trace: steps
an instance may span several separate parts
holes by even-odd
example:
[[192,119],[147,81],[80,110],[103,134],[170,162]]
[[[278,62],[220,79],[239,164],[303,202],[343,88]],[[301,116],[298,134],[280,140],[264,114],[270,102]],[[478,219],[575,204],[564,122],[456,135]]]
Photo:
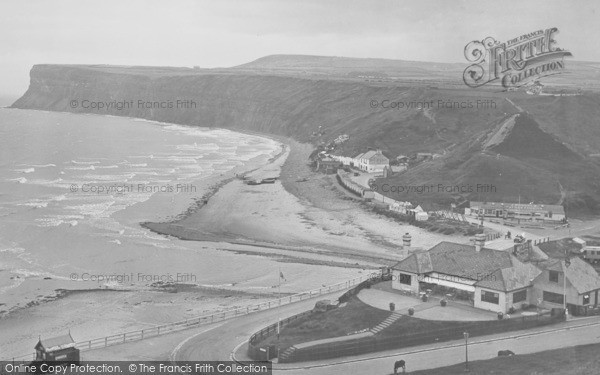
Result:
[[278,361],[282,363],[287,361],[289,358],[293,357],[293,355],[296,350],[297,349],[293,346],[288,348],[279,354]]
[[393,312],[391,315],[382,322],[375,327],[369,330],[374,334],[378,333],[392,324],[403,316],[403,315],[397,312]]
[[306,355],[306,350],[309,351],[326,343],[332,344],[333,343],[339,343],[342,345],[347,341],[353,341],[367,338],[371,338],[377,333],[388,327],[404,315],[398,312],[394,312],[375,327],[368,331],[357,334],[318,340],[299,344],[289,347],[279,354],[278,361],[280,363],[287,363],[296,360],[297,355]]

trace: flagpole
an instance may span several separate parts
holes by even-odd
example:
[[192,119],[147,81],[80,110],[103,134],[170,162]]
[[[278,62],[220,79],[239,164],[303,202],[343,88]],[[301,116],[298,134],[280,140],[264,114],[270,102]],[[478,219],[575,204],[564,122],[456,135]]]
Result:
[[[279,266],[278,283],[278,305],[281,306],[281,275],[282,275],[280,267]],[[278,316],[277,333],[279,339],[280,329],[280,309],[278,309]]]
[[279,361],[279,353],[280,345],[279,341],[280,337],[280,324],[281,318],[280,320],[281,308],[280,310],[281,302],[281,282],[282,276],[281,269],[279,266],[279,271],[278,278],[279,282],[278,283],[278,298],[279,302],[278,311],[277,334],[277,356]]

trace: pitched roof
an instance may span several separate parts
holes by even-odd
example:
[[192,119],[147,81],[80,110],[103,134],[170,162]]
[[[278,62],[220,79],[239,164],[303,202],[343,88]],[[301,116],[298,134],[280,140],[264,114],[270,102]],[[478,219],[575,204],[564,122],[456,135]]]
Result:
[[372,150],[370,150],[363,154],[362,158],[369,159],[377,154],[379,152]]
[[42,346],[46,351],[49,351],[74,346],[75,342],[69,332],[68,334],[46,339],[40,339],[36,347]]
[[428,251],[419,251],[412,254],[392,267],[394,269],[412,273],[421,274],[431,272],[433,271],[433,269],[430,256]]
[[435,246],[425,253],[415,253],[393,266],[394,269],[415,273],[436,272],[467,278],[474,280],[480,280],[483,276],[492,274],[499,269],[511,267],[511,256],[508,252],[483,248],[477,253],[475,246],[444,241]]
[[510,291],[525,288],[531,285],[533,281],[542,271],[534,265],[530,263],[524,263],[520,261],[515,257],[511,257],[512,266],[507,268],[499,269],[492,274],[479,280],[475,285],[486,288],[503,291]]
[[593,267],[578,257],[570,258],[571,264],[565,269],[564,260],[554,259],[543,262],[538,265],[545,270],[550,270],[562,272],[566,274],[567,279],[580,295],[581,294],[595,290],[600,289],[600,277]]
[[501,268],[511,267],[510,253],[506,252],[484,248],[477,252],[474,245],[461,244],[446,242],[442,242],[429,250],[434,270],[445,274],[452,275],[461,276],[475,280],[479,279],[484,275],[488,275]]
[[418,274],[424,274],[432,272],[436,272],[448,275],[458,276],[477,281],[474,285],[485,288],[502,291],[510,291],[528,287],[532,282],[542,271],[533,264],[521,262],[507,251],[496,250],[484,248],[477,252],[475,246],[448,242],[442,242],[427,251],[414,253],[391,268],[398,270]]
[[358,156],[356,158],[368,159],[369,160],[373,157],[377,155],[378,155],[388,160],[390,160],[381,153],[381,151],[371,150],[366,152],[365,153]]

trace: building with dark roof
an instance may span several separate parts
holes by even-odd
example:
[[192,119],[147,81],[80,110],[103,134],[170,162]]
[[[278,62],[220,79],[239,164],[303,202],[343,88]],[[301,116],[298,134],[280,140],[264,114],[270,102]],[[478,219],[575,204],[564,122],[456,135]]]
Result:
[[479,217],[485,217],[500,218],[508,220],[539,222],[547,222],[556,223],[566,221],[566,216],[563,206],[559,205],[528,204],[493,202],[480,202],[472,201],[469,208],[465,208],[465,214],[470,216]]
[[[582,307],[595,306],[600,304],[599,298],[600,280],[596,271],[591,265],[577,257],[569,258],[569,263],[567,267],[564,259],[551,259],[538,263],[541,272],[534,281],[533,297],[535,301],[540,301],[548,307],[558,307],[563,306],[565,294],[566,289],[566,301],[570,311],[576,314]],[[564,283],[566,276],[566,286]]]
[[548,260],[536,263],[530,262],[511,250],[497,250],[485,248],[485,236],[477,235],[475,245],[442,242],[427,251],[415,252],[392,267],[392,288],[409,292],[418,295],[433,284],[468,293],[474,307],[497,312],[508,312],[511,308],[518,309],[524,304],[535,304],[545,308],[562,307],[562,302],[555,295],[562,292],[563,285],[559,274],[558,280],[554,272],[567,276],[567,302],[572,310],[582,306],[598,305],[598,290],[600,290],[600,279],[594,268],[582,260],[575,258],[565,272],[564,261],[558,260]]
[[36,352],[36,361],[54,361],[79,362],[79,351],[75,346],[76,344],[70,333],[52,338],[42,339],[40,338],[34,349]]

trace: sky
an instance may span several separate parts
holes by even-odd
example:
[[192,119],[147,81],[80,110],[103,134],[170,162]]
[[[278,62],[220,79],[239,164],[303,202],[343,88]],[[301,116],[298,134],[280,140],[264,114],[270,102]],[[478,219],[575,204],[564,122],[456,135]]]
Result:
[[421,61],[448,62],[466,62],[463,53],[466,43],[491,36],[502,42],[540,29],[558,27],[557,46],[571,51],[576,61],[600,61],[600,2],[594,0],[564,1],[548,0],[520,1],[458,0],[236,0],[169,0],[92,1],[84,0],[0,0],[0,96],[19,96],[28,88],[29,72],[34,64],[48,63],[63,64],[96,64],[221,67],[235,66],[271,54],[297,54],[381,58]]

